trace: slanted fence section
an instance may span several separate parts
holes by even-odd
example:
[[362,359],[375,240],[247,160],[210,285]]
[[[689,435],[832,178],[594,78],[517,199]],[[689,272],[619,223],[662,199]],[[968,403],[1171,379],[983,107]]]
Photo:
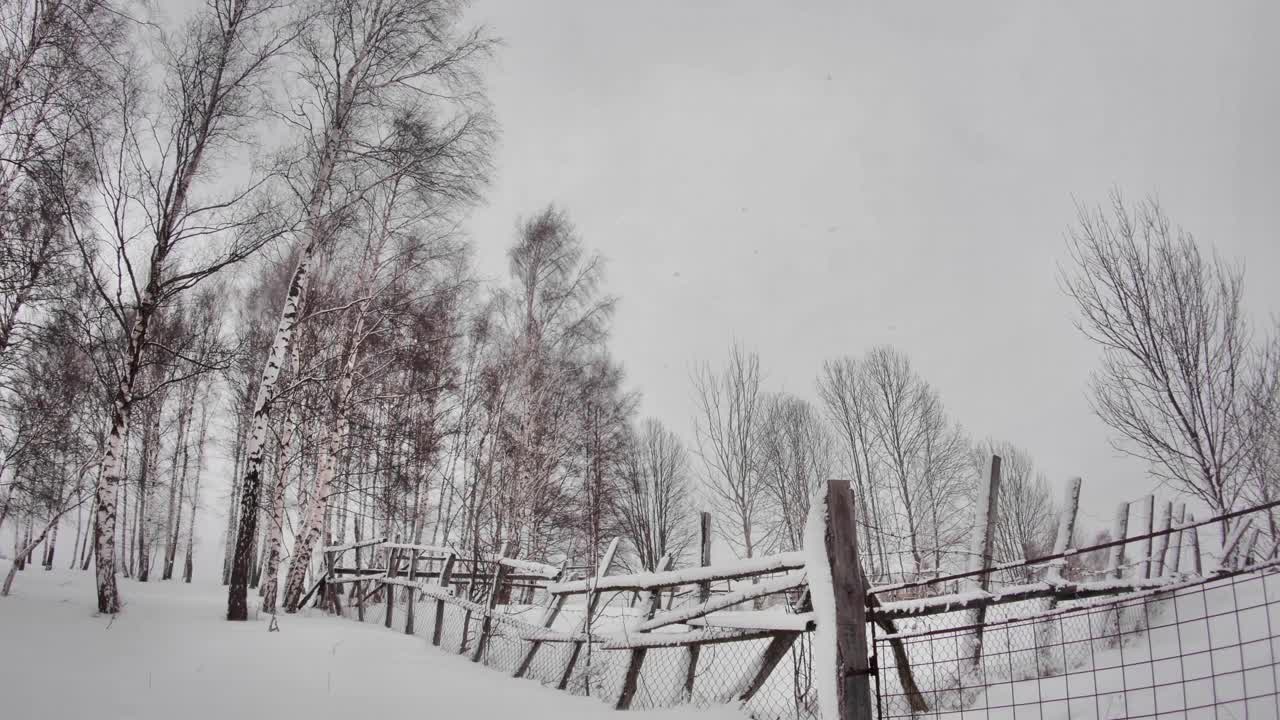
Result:
[[1000,458],[992,457],[973,516],[973,533],[961,573],[933,569],[929,578],[870,586],[859,559],[853,495],[846,481],[831,481],[811,512],[803,550],[712,564],[710,516],[703,516],[699,564],[673,570],[670,557],[648,572],[616,574],[617,539],[589,569],[496,555],[471,557],[449,548],[373,539],[324,549],[324,575],[311,590],[316,606],[366,622],[378,622],[511,676],[601,700],[617,710],[684,705],[738,704],[756,718],[958,718],[1194,716],[1204,709],[1223,708],[1236,718],[1276,718],[1280,649],[1280,558],[1266,518],[1279,502],[1200,521],[1183,506],[1148,498],[1119,506],[1111,542],[1075,548],[1080,479],[1069,482],[1052,554],[1013,560],[993,557],[992,535],[999,522]]
[[[675,570],[667,557],[653,571],[625,574],[613,573],[619,541],[611,544],[593,572],[497,555],[473,559],[448,548],[373,540],[324,548],[326,572],[313,589],[317,607],[421,636],[434,645],[520,679],[532,679],[574,694],[597,696],[616,709],[739,703],[761,717],[817,717],[810,639],[815,626],[806,573],[806,552],[792,552],[717,564],[710,563],[711,528],[709,515],[702,520],[703,550],[699,566]],[[847,546],[840,572],[857,569],[856,548]],[[872,697],[865,691],[859,695],[860,713],[851,717],[870,718]],[[869,678],[865,651],[860,654],[864,687]],[[853,502],[845,484],[835,484],[836,492]],[[864,643],[866,624],[854,620]]]

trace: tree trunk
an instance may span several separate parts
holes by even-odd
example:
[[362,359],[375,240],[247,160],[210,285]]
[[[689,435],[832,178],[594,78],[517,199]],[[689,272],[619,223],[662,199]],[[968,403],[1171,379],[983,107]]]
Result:
[[187,438],[191,416],[194,405],[194,391],[187,391],[180,394],[180,400],[177,437],[170,465],[171,471],[162,576],[162,580],[171,580],[179,540],[182,509],[182,497],[184,489],[187,466]]
[[127,430],[133,402],[132,390],[134,381],[140,369],[147,328],[155,308],[154,288],[159,279],[158,272],[153,272],[153,277],[138,309],[127,348],[127,361],[114,401],[114,409],[104,457],[96,486],[95,551],[98,612],[112,614],[120,610],[120,600],[116,582],[115,557],[116,509],[117,489],[123,477],[123,441]]
[[234,473],[231,485],[231,495],[228,501],[227,512],[227,523],[224,538],[224,559],[222,571],[222,585],[228,585],[230,581],[231,567],[238,527],[239,485],[234,479],[239,476],[244,439],[242,433],[238,433],[234,452],[233,469]]
[[[272,614],[276,613],[279,565],[283,550],[284,514],[284,503],[290,457],[295,435],[295,425],[286,419],[288,426],[285,431],[277,457],[275,477],[270,500],[265,566],[263,570],[265,577],[262,584],[263,612]],[[297,362],[295,351],[294,363]]]
[[195,472],[190,499],[191,510],[188,527],[183,577],[185,583],[191,583],[193,571],[193,558],[194,532],[199,501],[199,492],[203,466],[208,424],[207,408],[202,406],[199,433],[197,440],[197,455]]
[[47,545],[43,566],[46,571],[51,571],[53,568],[53,564],[56,546],[56,543],[60,522],[54,519],[52,529],[48,532]]
[[323,452],[314,490],[311,494],[295,539],[289,568],[286,579],[283,602],[286,613],[297,612],[304,588],[305,577],[316,542],[322,537],[328,507],[329,486],[336,472],[337,454],[343,443],[345,434],[345,422],[338,419],[336,428],[330,428],[328,436],[322,444]]
[[150,491],[150,481],[154,473],[154,459],[158,452],[160,403],[157,403],[158,407],[154,409],[155,415],[154,422],[144,429],[142,441],[142,461],[138,483],[138,503],[135,515],[137,524],[136,533],[137,551],[138,555],[137,578],[138,582],[147,582],[149,578],[150,564],[149,542],[147,530],[147,502]]
[[3,584],[0,588],[0,597],[8,596],[11,590],[12,584],[18,570],[22,569],[19,563],[20,559],[29,555],[39,543],[43,541],[48,533],[58,525],[62,516],[73,507],[79,507],[87,499],[82,497],[72,505],[67,505],[53,515],[37,536],[29,539],[25,546],[15,548],[16,554]]
[[[300,255],[280,317],[275,337],[258,389],[246,451],[246,465],[240,489],[240,520],[232,562],[228,599],[227,620],[247,620],[247,593],[254,542],[256,538],[263,454],[270,413],[274,399],[275,386],[287,363],[301,304],[309,279],[309,272],[319,233],[313,219],[308,244]],[[314,208],[308,208],[308,218],[318,218],[320,197],[313,197]]]

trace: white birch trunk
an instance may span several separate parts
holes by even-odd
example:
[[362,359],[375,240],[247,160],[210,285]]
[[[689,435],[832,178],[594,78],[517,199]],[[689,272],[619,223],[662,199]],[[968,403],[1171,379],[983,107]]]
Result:
[[252,549],[257,531],[262,462],[271,406],[274,399],[275,386],[286,367],[289,349],[296,327],[303,295],[308,284],[310,267],[317,242],[317,234],[313,226],[310,239],[299,258],[281,314],[274,340],[258,390],[246,451],[246,465],[240,489],[240,519],[232,561],[227,616],[228,620],[247,620],[247,595]]
[[126,362],[114,402],[112,422],[106,445],[106,450],[96,485],[95,548],[98,609],[100,613],[114,614],[120,610],[120,600],[116,582],[115,545],[118,488],[124,475],[124,444],[133,402],[133,384],[139,370],[148,325],[154,309],[154,287],[158,280],[158,268],[153,268],[153,277],[140,303],[127,346]]

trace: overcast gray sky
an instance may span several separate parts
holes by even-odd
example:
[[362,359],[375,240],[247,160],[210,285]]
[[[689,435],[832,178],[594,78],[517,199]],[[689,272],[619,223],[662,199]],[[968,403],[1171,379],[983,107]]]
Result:
[[908,3],[477,0],[471,13],[506,41],[487,77],[502,133],[493,186],[471,223],[483,273],[499,276],[517,219],[553,201],[568,210],[588,245],[609,258],[608,289],[620,297],[613,349],[644,398],[641,412],[664,420],[692,441],[689,369],[696,361],[719,361],[734,335],[759,352],[769,387],[809,395],[822,360],[888,342],[907,352],[971,434],[1013,441],[1030,451],[1055,484],[1076,473],[1084,477],[1084,509],[1094,523],[1105,523],[1116,500],[1135,498],[1151,488],[1141,464],[1117,456],[1087,402],[1084,388],[1098,352],[1076,332],[1055,275],[1076,200],[1095,204],[1114,186],[1133,197],[1156,193],[1173,219],[1229,258],[1246,262],[1250,314],[1261,323],[1280,311],[1280,202],[1280,87],[1279,2]]

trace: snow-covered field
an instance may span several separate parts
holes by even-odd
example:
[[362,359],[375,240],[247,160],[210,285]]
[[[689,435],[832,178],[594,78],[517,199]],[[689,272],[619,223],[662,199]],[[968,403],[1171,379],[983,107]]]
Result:
[[[517,681],[433,647],[421,636],[406,636],[373,623],[347,622],[324,616],[280,616],[278,632],[269,632],[266,619],[240,623],[224,622],[225,592],[219,585],[121,582],[127,608],[115,619],[95,616],[91,574],[34,569],[20,574],[11,597],[0,599],[0,718],[16,720],[158,720],[324,718],[518,718],[522,720],[600,718],[611,711],[596,698],[570,696],[529,681]],[[700,710],[688,708],[630,713],[625,717],[649,720],[743,720],[740,711],[720,707]]]

